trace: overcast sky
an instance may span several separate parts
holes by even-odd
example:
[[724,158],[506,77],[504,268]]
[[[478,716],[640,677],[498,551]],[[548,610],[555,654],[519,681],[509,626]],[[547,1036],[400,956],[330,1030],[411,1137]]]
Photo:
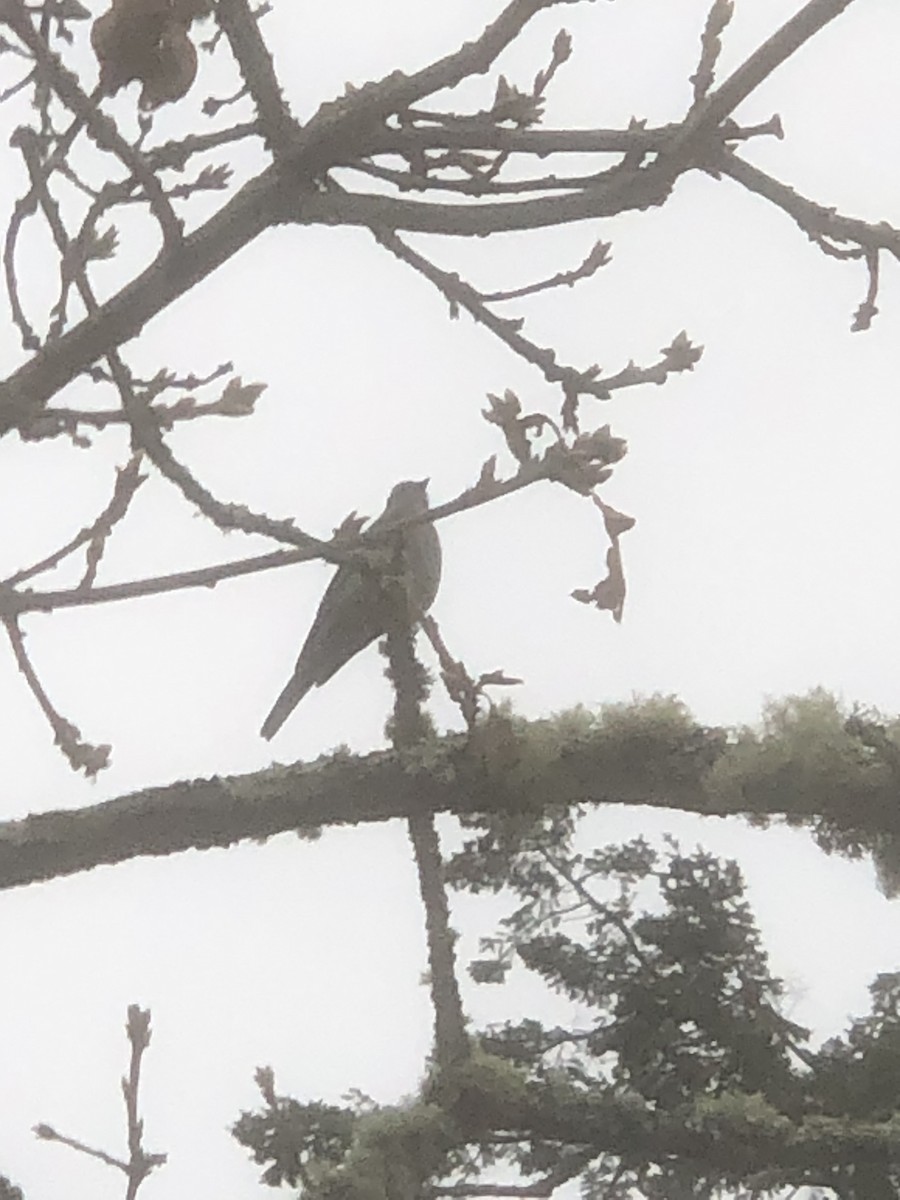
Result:
[[[825,258],[788,219],[730,182],[690,175],[662,209],[556,230],[470,242],[409,239],[486,290],[517,286],[578,263],[598,236],[613,242],[613,262],[590,281],[507,308],[527,317],[527,333],[576,366],[650,364],[681,329],[706,350],[694,373],[582,406],[584,424],[607,422],[631,447],[603,496],[638,522],[622,541],[629,591],[623,624],[569,599],[602,576],[606,546],[596,508],[547,485],[443,522],[444,580],[434,611],[450,648],[475,673],[500,668],[525,681],[513,699],[529,717],[656,692],[677,693],[704,722],[754,721],[765,699],[824,685],[845,698],[900,711],[895,648],[899,573],[896,348],[900,334],[900,277],[884,262],[879,315],[869,333],[849,332],[867,283],[861,264]],[[30,1135],[38,1120],[118,1153],[125,1128],[117,1080],[128,1059],[122,1027],[129,1002],[152,1007],[154,1034],[143,1091],[147,1149],[170,1152],[170,1165],[145,1187],[154,1200],[199,1193],[237,1200],[256,1194],[257,1170],[224,1131],[242,1107],[254,1106],[253,1067],[271,1062],[281,1091],[334,1101],[354,1086],[387,1103],[415,1088],[430,1041],[421,912],[403,827],[328,832],[316,845],[281,836],[268,844],[126,864],[0,896],[0,960],[16,985],[0,989],[0,1168],[36,1197],[119,1197],[122,1184],[112,1172]],[[443,299],[359,230],[272,230],[149,325],[125,355],[137,374],[207,372],[229,358],[242,378],[269,384],[252,420],[194,422],[171,435],[171,445],[215,494],[327,536],[351,509],[375,515],[397,479],[430,476],[434,504],[455,496],[504,445],[481,415],[486,393],[514,389],[528,409],[554,411],[559,396],[466,317],[450,322]],[[114,744],[112,767],[93,785],[71,775],[4,645],[0,645],[2,818],[93,803],[145,786],[315,757],[342,742],[360,751],[380,745],[391,695],[374,647],[307,699],[270,746],[256,736],[260,722],[286,679],[331,570],[317,562],[201,590],[27,619],[28,647],[55,703],[89,740]],[[792,1015],[824,1036],[867,1007],[866,986],[877,971],[896,970],[900,909],[877,894],[869,866],[826,859],[803,835],[639,810],[612,811],[593,822],[598,840],[666,829],[742,861],[776,969],[790,980]],[[900,9],[885,0],[855,4],[764,85],[736,114],[747,125],[781,113],[786,139],[754,142],[746,155],[805,194],[852,216],[900,223],[896,122]],[[575,56],[550,93],[547,126],[609,127],[680,119],[687,106],[707,0],[625,0],[615,5],[560,6],[538,17],[500,67],[527,87],[562,24],[574,33]],[[263,25],[290,102],[301,119],[351,83],[422,65],[478,33],[502,0],[381,0],[304,4],[280,0]],[[123,436],[105,433],[87,454],[61,443],[0,444],[0,576],[46,554],[95,517],[128,450]],[[106,554],[104,583],[261,552],[271,543],[220,533],[156,478],[145,485]],[[800,7],[799,0],[743,0],[727,35],[722,69],[730,69]],[[149,227],[129,216],[119,221],[122,253],[94,273],[101,295],[111,294],[148,252]],[[533,986],[468,993],[476,1021],[552,1011]],[[188,99],[159,114],[160,139],[188,130],[205,96],[234,88],[228,69],[204,67]],[[36,315],[55,285],[43,242],[26,240],[27,300]],[[466,899],[456,915],[469,953],[501,910]],[[21,188],[19,158],[4,149],[0,178],[4,214]],[[0,377],[23,360],[10,324],[0,342]],[[494,76],[464,88],[465,102],[481,108],[493,97]],[[242,179],[259,167],[261,155],[243,147],[232,158]],[[28,109],[2,108],[3,146]],[[445,726],[458,727],[456,713],[435,693],[434,712]],[[83,382],[65,393],[71,404],[99,400]],[[133,87],[112,106],[127,119],[136,101]],[[0,88],[14,78],[3,58]]]

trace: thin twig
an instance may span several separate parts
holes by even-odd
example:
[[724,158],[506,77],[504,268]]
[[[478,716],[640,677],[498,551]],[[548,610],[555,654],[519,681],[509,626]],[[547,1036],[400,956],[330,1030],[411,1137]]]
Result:
[[83,544],[92,543],[89,552],[89,565],[76,590],[83,590],[92,586],[102,551],[115,523],[123,519],[131,500],[145,477],[139,474],[140,456],[133,456],[125,468],[118,471],[112,497],[106,507],[90,525],[85,527],[64,545],[43,559],[17,572],[3,581],[3,587],[11,588],[56,566]]
[[60,714],[50,700],[42,685],[26,651],[23,634],[15,617],[3,616],[2,620],[18,667],[35,699],[53,730],[55,742],[68,760],[73,770],[83,770],[87,778],[92,778],[109,764],[111,747],[107,744],[95,745],[83,741],[79,729]]

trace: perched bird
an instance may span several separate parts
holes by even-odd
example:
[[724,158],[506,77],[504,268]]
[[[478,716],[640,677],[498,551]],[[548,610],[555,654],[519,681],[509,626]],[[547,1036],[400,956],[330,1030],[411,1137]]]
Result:
[[[386,633],[391,615],[389,598],[376,572],[362,564],[348,562],[340,565],[326,590],[291,677],[262,725],[261,736],[270,740],[312,686],[321,686],[355,655]],[[425,613],[435,599],[441,576],[441,549],[437,532],[432,523],[421,523],[398,531],[394,547],[398,553],[412,613]],[[391,492],[384,511],[370,526],[370,532],[428,511],[427,480],[399,482]]]
[[95,20],[91,29],[91,42],[100,67],[99,86],[103,94],[112,95],[135,80],[142,84],[141,109],[153,109],[181,98],[190,90],[197,72],[197,51],[188,33],[192,23],[212,14],[211,0],[112,0],[110,8]]

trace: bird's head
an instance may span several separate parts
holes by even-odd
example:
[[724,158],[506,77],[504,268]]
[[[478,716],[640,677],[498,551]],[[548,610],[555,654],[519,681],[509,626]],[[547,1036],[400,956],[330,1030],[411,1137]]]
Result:
[[429,479],[410,481],[403,481],[395,485],[391,492],[386,505],[384,516],[394,518],[408,517],[418,513],[426,511],[429,505],[427,490]]

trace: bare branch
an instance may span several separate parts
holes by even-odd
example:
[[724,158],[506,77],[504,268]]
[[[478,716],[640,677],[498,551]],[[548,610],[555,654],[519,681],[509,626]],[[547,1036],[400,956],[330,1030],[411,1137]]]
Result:
[[[475,508],[548,478],[548,467],[538,461],[524,465],[514,476],[505,480],[483,479],[452,500],[433,508],[419,518],[384,526],[376,539],[367,534],[337,538],[320,542],[294,530],[299,540],[307,538],[302,548],[283,550],[204,568],[118,584],[96,586],[89,590],[70,589],[42,592],[32,591],[18,592],[8,587],[0,589],[0,616],[13,618],[31,612],[70,608],[142,597],[198,587],[210,588],[225,580],[319,558],[338,563],[351,559],[388,536],[403,525],[443,519],[456,513]],[[289,540],[289,522],[270,522],[270,527],[282,530],[276,536]]]
[[695,73],[690,80],[694,87],[694,100],[697,104],[707,95],[713,83],[715,66],[722,49],[721,35],[733,16],[733,0],[713,0],[702,37],[700,62]]
[[[900,230],[883,221],[876,224],[841,215],[833,208],[828,208],[803,196],[734,153],[727,152],[715,155],[710,165],[714,171],[730,177],[752,192],[765,198],[789,215],[816,245],[831,258],[865,259],[869,275],[869,285],[866,298],[854,318],[852,330],[866,329],[877,312],[875,301],[878,285],[878,255],[883,250],[900,262]],[[836,242],[854,244],[849,248],[832,245]]]
[[140,456],[134,455],[126,466],[118,471],[112,497],[109,503],[91,525],[84,528],[62,547],[38,562],[17,572],[3,581],[3,587],[11,588],[47,570],[52,569],[82,545],[88,543],[88,563],[85,574],[75,591],[87,589],[93,585],[95,574],[106,543],[114,525],[124,518],[131,500],[146,477],[140,474]]
[[167,1158],[166,1154],[147,1154],[143,1148],[143,1123],[138,1114],[138,1099],[141,1062],[150,1040],[150,1010],[142,1010],[136,1005],[129,1005],[126,1031],[131,1047],[129,1073],[121,1082],[126,1111],[129,1157],[124,1161],[74,1138],[61,1134],[51,1126],[43,1123],[35,1127],[34,1132],[41,1140],[57,1142],[123,1172],[127,1177],[126,1200],[134,1200],[142,1183],[154,1169],[164,1164]]
[[258,129],[271,152],[276,155],[287,152],[299,127],[291,115],[283,96],[275,71],[272,57],[260,33],[257,16],[252,13],[246,0],[219,0],[216,9],[216,18],[229,42],[247,89],[256,106],[259,118]]
[[[575,416],[578,397],[589,395],[607,401],[615,390],[649,382],[662,383],[671,371],[690,370],[702,352],[690,346],[686,339],[685,354],[679,357],[665,351],[659,363],[647,368],[639,368],[632,363],[615,375],[603,377],[597,364],[581,369],[557,363],[554,349],[539,346],[522,334],[523,320],[498,316],[487,305],[488,297],[478,292],[455,273],[446,272],[409,246],[396,233],[373,227],[372,233],[376,240],[430,281],[448,300],[452,317],[462,308],[487,328],[520,358],[537,368],[549,383],[561,385],[565,398],[566,427],[577,428]],[[503,294],[495,299],[506,299]]]
[[537,282],[517,288],[504,290],[492,293],[481,293],[481,299],[483,304],[519,298],[563,286],[571,287],[577,282],[591,277],[610,261],[611,244],[598,239],[581,263],[574,270],[556,272],[553,276]]
[[699,150],[711,131],[721,124],[759,85],[806,42],[850,6],[853,0],[808,0],[807,4],[745,60],[721,86],[696,105],[668,150],[674,161],[688,159]]
[[[57,56],[51,54],[43,39],[33,28],[24,4],[19,0],[9,0],[7,11],[2,14],[3,18],[32,53],[42,74],[56,93],[76,116],[76,125],[69,133],[69,140],[82,125],[100,148],[114,153],[143,187],[152,210],[159,223],[166,245],[176,246],[181,242],[182,224],[175,215],[158,180],[139,153],[118,132],[112,120],[100,112],[96,105],[98,94],[88,97],[81,88],[76,77],[63,66]],[[52,170],[53,158],[47,164],[47,171]]]
[[57,711],[43,687],[26,651],[24,637],[17,621],[5,615],[2,619],[17,664],[31,692],[54,732],[54,741],[68,760],[73,770],[83,770],[87,777],[92,778],[109,764],[111,748],[109,744],[95,745],[83,741],[80,730]]

